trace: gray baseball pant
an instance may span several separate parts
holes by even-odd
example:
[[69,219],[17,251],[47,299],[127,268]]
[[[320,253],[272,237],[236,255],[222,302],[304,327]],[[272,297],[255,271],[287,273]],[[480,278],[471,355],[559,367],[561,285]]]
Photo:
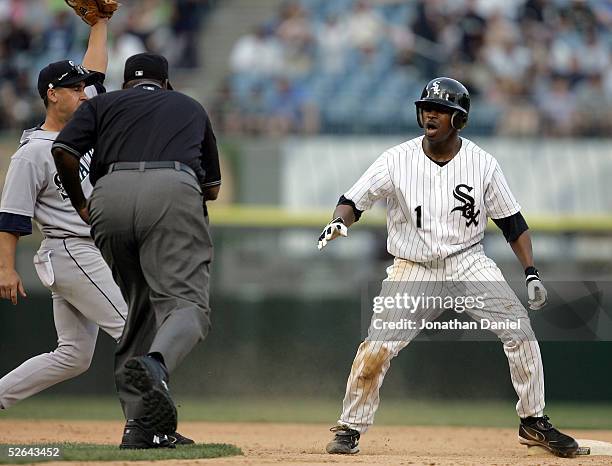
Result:
[[128,318],[125,330],[117,349],[115,364],[116,385],[126,419],[142,418],[143,408],[140,394],[124,380],[124,362],[131,357],[155,353],[160,353],[170,374],[198,342],[204,339],[210,329],[209,286],[209,268],[212,258],[212,244],[204,214],[202,191],[196,179],[188,173],[171,168],[119,171],[110,172],[97,182],[89,202],[92,234],[128,304]]
[[6,408],[53,385],[76,376],[87,370],[92,360],[99,327],[117,341],[120,339],[126,319],[127,307],[107,265],[91,238],[70,237],[66,238],[46,238],[33,260],[41,282],[52,292],[54,320],[58,339],[58,346],[54,351],[38,355],[28,360],[0,379],[0,406]]

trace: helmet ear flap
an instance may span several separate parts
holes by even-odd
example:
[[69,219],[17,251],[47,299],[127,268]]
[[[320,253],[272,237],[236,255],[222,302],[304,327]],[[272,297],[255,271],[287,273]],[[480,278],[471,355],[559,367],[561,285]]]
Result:
[[463,129],[466,126],[467,122],[467,115],[463,112],[456,110],[453,114],[451,118],[451,126],[456,129],[459,130]]
[[424,128],[422,114],[422,109],[417,105],[416,111],[417,121],[418,124],[420,128]]

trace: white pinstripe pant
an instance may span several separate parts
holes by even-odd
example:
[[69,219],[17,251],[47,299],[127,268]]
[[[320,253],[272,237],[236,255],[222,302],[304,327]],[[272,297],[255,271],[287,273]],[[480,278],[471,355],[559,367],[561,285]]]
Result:
[[[512,382],[519,399],[515,409],[520,417],[542,416],[545,405],[543,367],[538,343],[532,330],[527,312],[507,283],[496,264],[484,254],[481,243],[451,257],[426,263],[416,263],[396,258],[387,271],[388,276],[383,283],[381,296],[393,296],[399,294],[438,296],[448,285],[452,290],[453,282],[461,282],[463,295],[485,295],[483,309],[473,308],[465,311],[475,320],[486,319],[492,322],[520,321],[520,330],[492,330],[502,341],[509,364]],[[399,333],[385,333],[375,329],[372,320],[367,338],[359,347],[351,368],[343,404],[343,411],[338,422],[362,433],[372,424],[379,404],[379,391],[392,359],[420,333],[418,327],[413,330],[403,330]],[[422,310],[418,320],[434,321],[444,310],[436,308]],[[392,310],[386,314],[372,316],[389,321],[397,321],[400,314]]]

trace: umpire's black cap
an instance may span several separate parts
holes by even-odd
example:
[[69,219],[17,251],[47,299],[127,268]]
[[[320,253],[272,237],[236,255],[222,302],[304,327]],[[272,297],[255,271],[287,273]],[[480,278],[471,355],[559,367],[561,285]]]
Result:
[[[147,79],[152,79],[158,81],[163,81],[168,79],[168,62],[166,58],[160,55],[149,53],[141,53],[129,57],[126,61],[124,71],[124,83],[134,80]],[[168,89],[173,90],[169,80],[168,82]]]
[[93,84],[96,79],[97,72],[91,72],[80,65],[76,65],[73,61],[67,60],[51,63],[40,71],[37,86],[40,97],[44,99],[47,94],[47,90],[58,87],[68,87],[80,82],[85,82],[85,85]]

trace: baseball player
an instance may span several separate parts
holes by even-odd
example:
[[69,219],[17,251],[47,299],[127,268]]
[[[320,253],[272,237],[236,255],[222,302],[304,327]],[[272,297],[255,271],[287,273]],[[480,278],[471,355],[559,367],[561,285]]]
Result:
[[[15,253],[19,238],[32,232],[32,218],[36,221],[44,237],[33,263],[41,281],[52,293],[54,319],[58,338],[58,346],[54,351],[33,357],[0,379],[0,409],[7,409],[20,401],[64,380],[77,376],[88,369],[93,355],[99,328],[105,331],[116,341],[120,340],[126,320],[127,306],[112,276],[111,272],[90,236],[90,227],[84,223],[72,206],[57,173],[51,152],[53,142],[80,104],[89,98],[105,91],[103,83],[107,66],[107,18],[99,18],[91,28],[88,47],[81,66],[67,60],[50,64],[41,71],[38,80],[38,90],[46,109],[46,118],[42,125],[24,132],[17,152],[12,156],[5,182],[0,207],[0,296],[17,304],[18,295],[26,296],[22,281],[15,269]],[[171,447],[175,444],[186,444],[194,442],[177,433],[168,437],[136,435],[138,448]],[[84,192],[91,193],[92,186],[88,177],[92,151],[81,159],[79,174]]]
[[[578,449],[577,441],[555,429],[544,414],[544,385],[541,355],[527,312],[505,281],[496,264],[484,254],[481,243],[489,217],[499,226],[525,271],[530,309],[536,310],[545,306],[547,295],[534,264],[528,227],[508,186],[497,161],[474,143],[458,135],[467,123],[471,99],[465,87],[456,80],[440,77],[428,82],[416,104],[417,120],[425,135],[398,145],[384,152],[340,199],[330,222],[319,236],[319,250],[336,237],[347,236],[348,227],[378,200],[385,199],[387,203],[388,252],[394,256],[379,297],[443,295],[445,290],[459,287],[468,295],[481,299],[481,305],[465,310],[475,321],[486,322],[501,340],[509,363],[512,382],[519,399],[515,409],[520,418],[519,442],[526,445],[539,445],[562,457],[573,457]],[[379,391],[392,358],[444,311],[435,303],[417,310],[422,324],[384,333],[384,329],[394,329],[399,315],[398,304],[391,302],[391,309],[374,311],[366,339],[359,347],[348,378],[342,413],[337,425],[331,429],[335,436],[326,449],[331,454],[353,454],[359,452],[358,441],[373,422],[379,403]]]

